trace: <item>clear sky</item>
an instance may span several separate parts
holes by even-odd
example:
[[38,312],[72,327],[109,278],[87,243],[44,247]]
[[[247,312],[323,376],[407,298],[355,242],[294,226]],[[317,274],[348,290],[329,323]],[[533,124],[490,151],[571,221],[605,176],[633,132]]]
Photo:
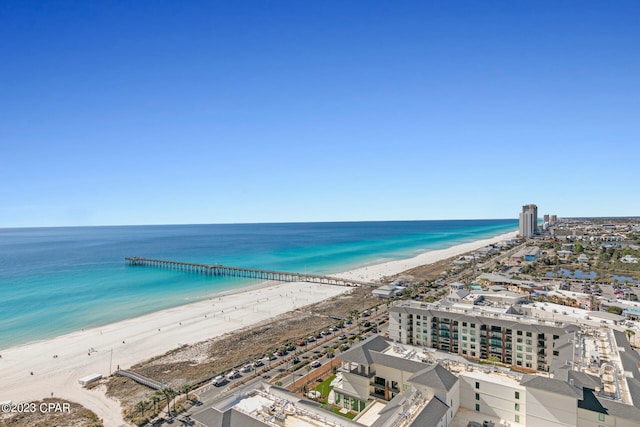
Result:
[[483,218],[516,218],[523,204],[536,202],[540,212],[566,216],[640,216],[640,1],[456,1],[452,2],[342,1],[259,1],[213,2],[163,1],[56,2],[0,1],[0,227],[28,226]]

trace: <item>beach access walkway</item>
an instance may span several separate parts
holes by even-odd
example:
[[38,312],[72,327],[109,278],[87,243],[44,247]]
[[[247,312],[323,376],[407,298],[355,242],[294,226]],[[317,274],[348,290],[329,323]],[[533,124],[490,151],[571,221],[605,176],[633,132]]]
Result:
[[142,266],[169,269],[214,276],[221,276],[245,278],[257,279],[269,281],[292,282],[304,282],[333,285],[354,287],[361,286],[375,286],[374,284],[366,282],[323,275],[318,275],[303,273],[282,272],[238,267],[227,266],[216,264],[210,265],[177,261],[153,259],[141,257],[126,257],[125,262],[131,266]]
[[159,382],[143,376],[134,372],[126,370],[118,370],[113,374],[115,375],[129,378],[139,383],[155,390],[162,390],[168,386],[168,384]]

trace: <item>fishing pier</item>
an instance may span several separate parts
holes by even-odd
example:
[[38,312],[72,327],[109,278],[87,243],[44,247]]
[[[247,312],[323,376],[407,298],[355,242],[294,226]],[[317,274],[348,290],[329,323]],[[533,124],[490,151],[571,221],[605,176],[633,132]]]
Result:
[[370,286],[370,283],[329,276],[300,273],[282,272],[256,269],[227,266],[216,264],[211,265],[177,261],[163,260],[140,257],[126,257],[125,262],[131,266],[142,266],[175,270],[207,275],[257,279],[268,281],[293,282],[304,282],[333,285],[354,287],[361,286]]

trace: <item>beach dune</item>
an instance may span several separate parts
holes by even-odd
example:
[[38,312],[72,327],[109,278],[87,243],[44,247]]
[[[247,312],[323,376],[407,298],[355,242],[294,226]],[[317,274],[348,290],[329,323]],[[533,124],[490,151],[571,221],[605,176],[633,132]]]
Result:
[[[213,295],[209,299],[149,314],[144,316],[7,349],[0,352],[0,376],[3,386],[0,390],[0,401],[27,402],[51,396],[63,398],[79,403],[95,412],[108,427],[124,424],[120,403],[106,397],[100,387],[89,390],[83,388],[77,380],[92,374],[109,375],[119,367],[125,369],[137,363],[185,344],[192,344],[266,321],[280,314],[348,292],[349,287],[304,283],[282,283],[272,285],[266,284],[254,286],[237,291]],[[397,274],[409,269],[465,253],[514,236],[515,232],[460,245],[446,249],[426,252],[408,260],[391,261],[334,275],[339,277],[368,281],[376,281],[385,276]]]

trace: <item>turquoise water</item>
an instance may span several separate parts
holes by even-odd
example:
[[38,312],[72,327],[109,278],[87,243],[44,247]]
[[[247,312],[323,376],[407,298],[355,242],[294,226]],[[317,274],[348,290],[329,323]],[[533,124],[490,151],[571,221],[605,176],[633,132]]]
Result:
[[212,277],[160,269],[126,267],[124,257],[135,256],[284,271],[329,274],[390,260],[408,258],[427,250],[440,249],[516,230],[516,220],[470,220],[466,221],[433,221],[205,225],[0,229],[0,349],[35,340],[44,339],[81,329],[93,327],[200,300],[214,293],[259,283],[255,280]]

